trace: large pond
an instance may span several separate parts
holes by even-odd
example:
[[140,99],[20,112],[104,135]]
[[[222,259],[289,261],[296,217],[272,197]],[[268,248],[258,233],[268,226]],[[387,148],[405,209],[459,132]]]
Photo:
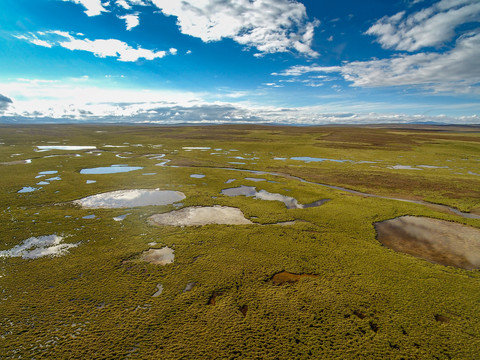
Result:
[[427,260],[434,263],[466,269],[476,269],[480,268],[480,229],[467,226],[452,222],[429,218],[409,216],[403,216],[398,218],[376,223],[377,239],[385,246],[399,252],[404,253]]
[[240,209],[231,207],[220,206],[216,205],[211,207],[188,207],[180,210],[167,213],[152,215],[148,220],[150,224],[160,226],[160,225],[181,226],[198,226],[210,224],[222,224],[231,225],[252,224],[252,222],[244,217],[244,215]]
[[185,199],[185,195],[181,192],[175,191],[154,189],[156,190],[144,189],[133,189],[129,190],[121,190],[98,194],[90,196],[72,202],[84,208],[124,208],[157,205],[169,205],[181,200]]
[[253,197],[256,199],[272,201],[278,201],[283,202],[288,209],[300,209],[320,206],[330,199],[325,199],[319,200],[309,204],[300,204],[295,198],[276,193],[271,193],[265,190],[257,191],[255,187],[246,186],[242,186],[238,187],[225,189],[221,191],[222,194],[228,196],[242,196]]
[[108,167],[87,168],[80,170],[81,175],[82,174],[107,174],[122,173],[134,171],[143,169],[143,167],[136,166],[120,165],[112,165]]

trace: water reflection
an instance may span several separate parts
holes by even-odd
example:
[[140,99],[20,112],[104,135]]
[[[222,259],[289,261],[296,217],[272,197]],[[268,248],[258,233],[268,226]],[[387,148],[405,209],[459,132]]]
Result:
[[261,190],[257,192],[256,187],[242,186],[234,188],[230,188],[222,190],[221,194],[228,196],[242,196],[253,197],[256,199],[271,201],[278,201],[283,202],[288,209],[300,209],[320,206],[330,199],[322,199],[309,204],[300,204],[297,199],[291,197],[276,193],[271,193],[265,190]]

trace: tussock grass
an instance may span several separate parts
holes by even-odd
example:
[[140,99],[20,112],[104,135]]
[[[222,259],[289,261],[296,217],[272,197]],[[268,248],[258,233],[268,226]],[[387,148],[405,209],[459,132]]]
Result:
[[[438,265],[384,248],[377,240],[374,223],[405,215],[425,216],[480,227],[480,220],[463,218],[416,204],[359,196],[275,175],[257,175],[268,180],[253,184],[242,180],[252,173],[218,169],[222,167],[276,171],[316,181],[383,195],[422,199],[454,206],[466,212],[480,207],[480,177],[467,172],[480,173],[480,132],[473,129],[415,128],[294,128],[262,126],[166,127],[68,126],[1,126],[0,162],[33,158],[32,164],[0,166],[0,251],[11,248],[29,237],[56,234],[64,236],[64,242],[81,244],[62,257],[34,259],[0,258],[0,358],[63,358],[216,359],[434,359],[476,359],[480,345],[480,272]],[[71,201],[101,192],[137,188],[182,191],[186,196],[182,206],[237,206],[252,222],[265,224],[302,219],[291,226],[209,225],[198,227],[148,226],[147,217],[175,210],[174,205],[121,209],[84,209],[71,205]],[[319,207],[289,210],[280,202],[221,196],[222,189],[243,184],[296,198],[302,204],[325,198],[332,200]],[[81,157],[62,156],[49,158],[43,156],[66,153],[60,151],[34,152],[35,146],[65,139],[65,145],[93,145],[104,151],[98,156],[80,151]],[[167,246],[175,251],[175,262],[161,266],[137,260],[153,241],[157,249]],[[145,167],[137,172],[108,175],[83,175],[78,172],[85,167],[110,166],[114,163]],[[24,186],[34,186],[39,171],[56,170],[62,179],[26,195],[15,192]],[[272,159],[276,157],[305,156],[353,160],[349,163],[281,161]],[[316,275],[277,287],[271,280],[274,275],[282,272]],[[445,166],[449,169],[394,170],[387,167],[398,164]],[[170,164],[188,167],[162,167],[145,155],[164,152]],[[209,146],[212,151],[182,151],[183,146]],[[115,157],[116,153],[133,152],[131,160]],[[232,156],[259,157],[254,160],[232,160]],[[190,179],[191,173],[205,173],[205,179]],[[164,285],[162,294],[154,298],[158,283]],[[113,221],[114,216],[130,213],[123,221]],[[128,148],[104,148],[104,144],[124,145]],[[185,285],[195,282],[194,288],[184,293]],[[244,161],[246,165],[231,165],[230,161]],[[96,219],[81,219],[95,213]],[[215,305],[208,304],[215,293]],[[87,178],[98,182],[86,185]],[[233,177],[237,182],[224,184]]]

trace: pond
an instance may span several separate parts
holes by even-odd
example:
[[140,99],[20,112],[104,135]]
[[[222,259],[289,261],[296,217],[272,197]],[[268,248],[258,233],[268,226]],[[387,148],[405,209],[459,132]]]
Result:
[[50,235],[35,237],[31,237],[23,241],[23,243],[16,246],[9,250],[0,251],[0,257],[20,257],[24,259],[34,259],[46,256],[59,256],[67,254],[69,249],[77,246],[81,243],[76,243],[70,244],[66,243],[62,243],[64,237],[54,234]]
[[200,226],[210,224],[220,224],[233,225],[252,224],[252,222],[244,217],[244,215],[240,209],[236,208],[215,205],[211,207],[189,207],[179,210],[166,213],[153,215],[148,218],[148,222],[152,225],[160,226],[164,225],[177,226]]
[[398,252],[404,253],[427,260],[431,262],[447,266],[452,266],[470,270],[480,268],[480,230],[472,227],[452,222],[423,217],[404,216],[380,222],[374,224],[377,232],[377,240],[385,246]]
[[160,249],[150,249],[142,253],[141,258],[143,261],[158,265],[164,265],[169,264],[174,262],[174,250],[168,247],[164,247]]
[[253,197],[256,199],[271,201],[278,201],[283,202],[288,209],[301,209],[305,208],[316,207],[322,205],[330,199],[322,199],[309,204],[300,204],[295,198],[276,193],[271,193],[265,190],[257,191],[255,187],[246,186],[242,186],[234,188],[225,189],[221,191],[222,194],[228,196],[242,196]]
[[107,174],[122,173],[134,171],[143,169],[143,167],[136,166],[120,165],[112,165],[108,167],[87,168],[80,170],[81,175],[82,174]]
[[79,205],[84,208],[121,208],[136,207],[156,205],[169,205],[186,198],[183,193],[175,191],[154,189],[156,190],[144,189],[132,189],[130,190],[119,190],[90,196],[77,200],[73,201],[74,204]]

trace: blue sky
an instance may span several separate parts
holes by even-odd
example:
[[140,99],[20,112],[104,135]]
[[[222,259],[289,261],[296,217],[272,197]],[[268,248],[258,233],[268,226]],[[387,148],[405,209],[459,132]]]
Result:
[[340,124],[429,122],[469,124],[480,123],[480,0],[364,0],[304,0],[2,0],[0,15],[0,122],[52,122],[227,123]]

